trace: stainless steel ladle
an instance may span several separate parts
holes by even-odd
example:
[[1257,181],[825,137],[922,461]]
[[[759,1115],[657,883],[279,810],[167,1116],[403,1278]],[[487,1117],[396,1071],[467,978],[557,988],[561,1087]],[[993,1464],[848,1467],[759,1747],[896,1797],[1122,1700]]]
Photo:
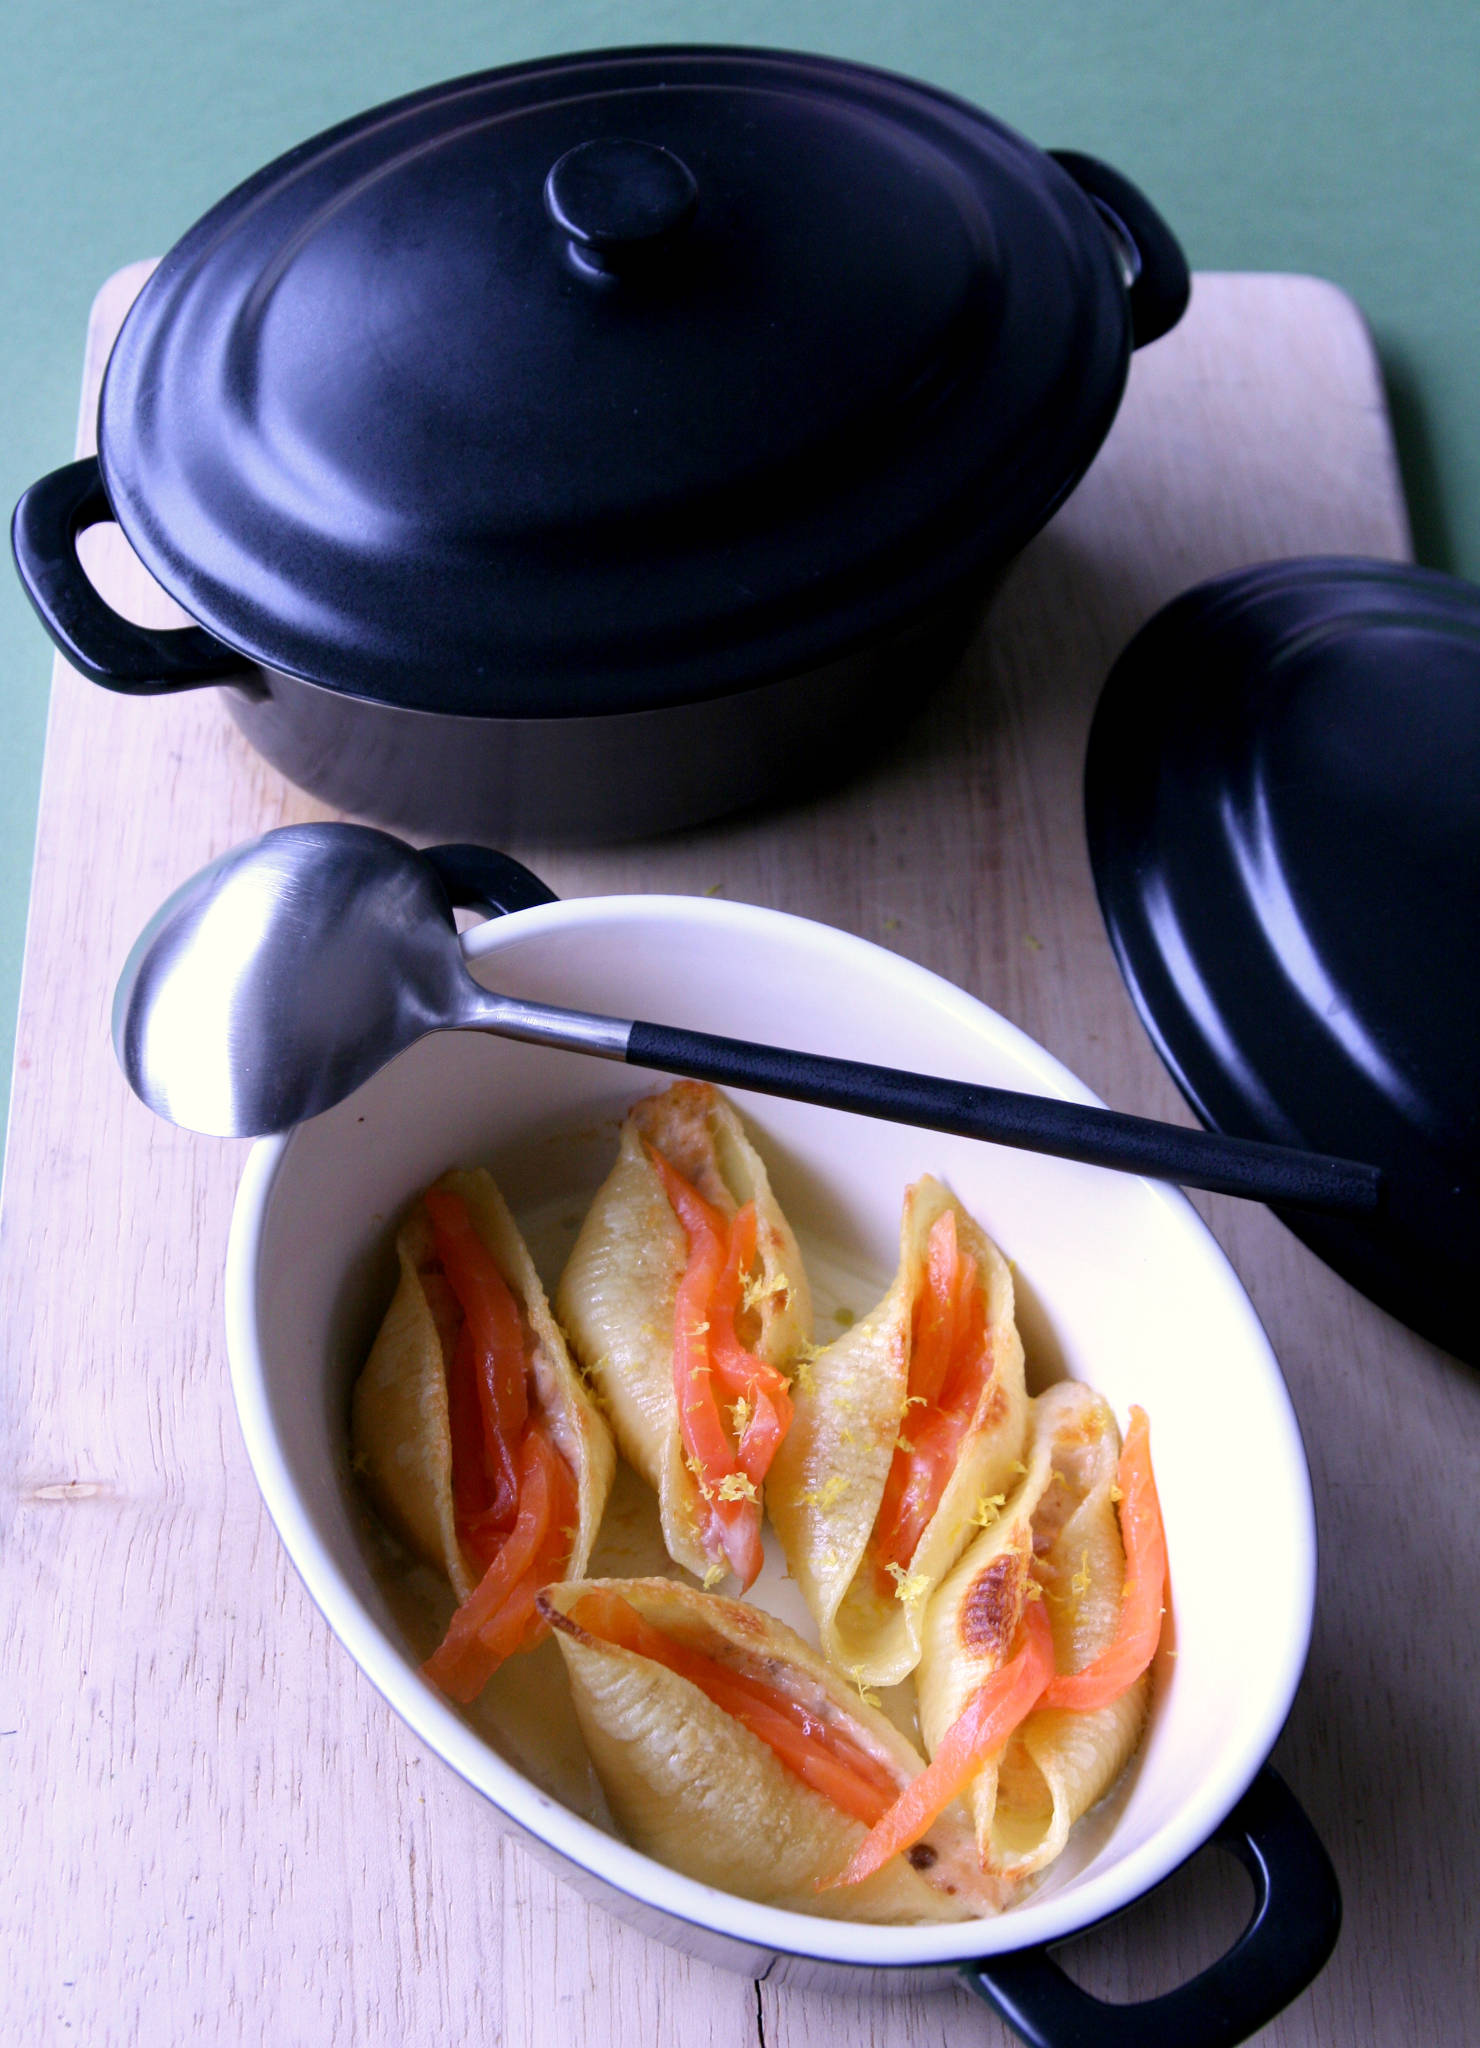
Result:
[[[149,1107],[173,1123],[218,1136],[279,1133],[335,1105],[425,1034],[448,1029],[476,1030],[1230,1193],[1294,1206],[1359,1211],[1377,1207],[1381,1177],[1376,1167],[1131,1117],[1064,1101],[919,1075],[501,996],[477,985],[464,964],[448,895],[508,910],[550,897],[518,864],[473,849],[441,848],[424,853],[385,833],[357,825],[323,824],[281,828],[216,860],[171,896],[140,935],[121,974],[112,1015],[115,1048],[129,1084]],[[504,892],[481,883],[459,893],[456,877],[474,861],[509,880]]]

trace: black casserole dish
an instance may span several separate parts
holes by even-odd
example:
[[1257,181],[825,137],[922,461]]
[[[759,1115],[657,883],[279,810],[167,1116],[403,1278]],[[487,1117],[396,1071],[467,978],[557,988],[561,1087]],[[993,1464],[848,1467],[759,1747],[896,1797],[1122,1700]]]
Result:
[[[1171,327],[1187,302],[1187,268],[1167,228],[1129,183],[1089,158],[1046,155],[975,108],[916,82],[824,58],[749,50],[661,47],[562,57],[440,85],[359,117],[281,157],[219,203],[164,257],[124,324],[101,393],[97,457],[54,472],[24,494],[12,530],[19,571],[49,633],[76,668],[111,688],[143,694],[217,684],[249,740],[292,779],[332,803],[415,833],[600,838],[663,829],[817,783],[888,732],[963,644],[988,586],[1082,476],[1115,416],[1132,348]],[[150,632],[113,613],[79,567],[77,533],[111,518],[195,626]]]

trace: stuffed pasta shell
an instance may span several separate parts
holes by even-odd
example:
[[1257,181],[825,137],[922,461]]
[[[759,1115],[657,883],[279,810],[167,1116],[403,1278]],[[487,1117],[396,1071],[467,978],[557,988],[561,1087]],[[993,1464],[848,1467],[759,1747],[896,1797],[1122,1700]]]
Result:
[[[1150,1686],[1144,1663],[1130,1677],[1080,1688],[1093,1703],[1078,1709],[1050,1702],[1074,1697],[1073,1675],[1086,1673],[1112,1650],[1125,1625],[1127,1567],[1119,1520],[1121,1440],[1112,1413],[1101,1396],[1080,1383],[1055,1384],[1034,1402],[1027,1475],[930,1602],[917,1681],[921,1732],[932,1757],[984,1683],[1007,1664],[1018,1642],[1026,1606],[1040,1599],[1053,1642],[1050,1684],[1002,1748],[976,1771],[964,1793],[984,1868],[1012,1888],[1046,1867],[1062,1851],[1072,1825],[1107,1793],[1139,1744]],[[1159,1632],[1161,1587],[1145,1589],[1155,1601],[1155,1623],[1145,1662]]]
[[925,1765],[910,1743],[790,1629],[755,1607],[661,1579],[566,1582],[539,1596],[564,1656],[583,1736],[614,1816],[634,1845],[688,1876],[764,1903],[810,1913],[892,1923],[963,1919],[990,1909],[995,1901],[958,1808],[942,1816],[913,1848],[846,1892],[829,1888],[875,1820]]
[[769,1511],[830,1659],[868,1683],[888,1685],[903,1679],[918,1663],[925,1601],[976,1532],[975,1517],[1014,1486],[1028,1430],[1023,1351],[1015,1325],[1012,1276],[998,1249],[942,1184],[928,1177],[909,1187],[904,1200],[897,1276],[879,1306],[811,1360],[797,1390],[795,1421],[775,1461]]
[[609,1430],[571,1361],[523,1240],[492,1178],[482,1170],[447,1173],[416,1205],[397,1237],[400,1282],[352,1396],[351,1431],[354,1468],[382,1520],[418,1557],[444,1574],[460,1602],[445,1640],[426,1666],[426,1674],[454,1699],[471,1701],[503,1658],[546,1632],[534,1600],[543,1585],[586,1569],[616,1463]]
[[811,1333],[810,1295],[797,1244],[770,1186],[766,1170],[731,1106],[707,1084],[682,1082],[636,1106],[623,1123],[618,1158],[584,1222],[557,1291],[557,1310],[575,1352],[607,1407],[621,1451],[657,1494],[665,1543],[671,1558],[711,1586],[731,1572],[746,1589],[760,1570],[762,1497],[768,1471],[793,1415],[786,1366]]

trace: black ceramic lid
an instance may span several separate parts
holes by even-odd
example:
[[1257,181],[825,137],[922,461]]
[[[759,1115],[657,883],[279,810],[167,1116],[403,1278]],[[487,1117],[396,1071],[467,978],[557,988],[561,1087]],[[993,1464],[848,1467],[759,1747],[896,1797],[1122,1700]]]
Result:
[[543,715],[668,704],[815,664],[907,619],[1021,545],[1078,479],[1110,423],[1124,382],[1131,340],[1124,279],[1095,206],[1054,161],[975,109],[916,83],[827,59],[741,50],[667,49],[588,54],[468,78],[378,109],[294,150],[226,198],[167,255],[127,320],[106,374],[98,440],[113,511],[151,571],[203,626],[262,663],[357,695],[441,710]]
[[1085,781],[1090,851],[1103,912],[1127,983],[1159,1050],[1194,1110],[1215,1129],[1375,1161],[1388,1175],[1386,1210],[1371,1222],[1282,1211],[1292,1230],[1359,1289],[1432,1340],[1480,1364],[1480,693],[1480,588],[1433,572],[1369,561],[1313,558],[1258,567],[1199,587],[1170,604],[1131,642],[1109,677],[1092,728]]

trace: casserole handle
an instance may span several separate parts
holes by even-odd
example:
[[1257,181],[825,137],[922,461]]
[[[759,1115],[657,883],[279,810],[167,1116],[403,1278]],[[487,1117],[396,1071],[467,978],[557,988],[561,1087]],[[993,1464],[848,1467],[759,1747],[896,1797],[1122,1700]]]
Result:
[[96,457],[87,457],[43,477],[21,496],[12,521],[12,547],[22,583],[48,634],[70,665],[95,682],[126,694],[151,695],[228,681],[256,681],[258,672],[241,656],[198,626],[162,630],[134,624],[113,609],[91,584],[77,552],[77,536],[88,527],[114,519]]
[[1122,260],[1126,278],[1134,347],[1138,348],[1160,337],[1177,324],[1190,301],[1190,277],[1184,253],[1163,218],[1132,182],[1103,161],[1076,151],[1048,152],[1092,202]]
[[453,843],[422,849],[422,856],[436,869],[452,908],[480,909],[490,918],[558,900],[554,892],[528,869],[508,855],[474,843]]
[[1249,1924],[1232,1948],[1200,1974],[1167,1994],[1135,2004],[1109,2004],[1080,1989],[1042,1947],[993,1957],[965,1966],[964,1979],[1033,2048],[1233,2048],[1264,2026],[1315,1978],[1331,1953],[1340,1927],[1341,1900],[1333,1867],[1309,1820],[1281,1778],[1267,1764],[1213,1838],[1237,1854],[1255,1882],[1255,1905]]

